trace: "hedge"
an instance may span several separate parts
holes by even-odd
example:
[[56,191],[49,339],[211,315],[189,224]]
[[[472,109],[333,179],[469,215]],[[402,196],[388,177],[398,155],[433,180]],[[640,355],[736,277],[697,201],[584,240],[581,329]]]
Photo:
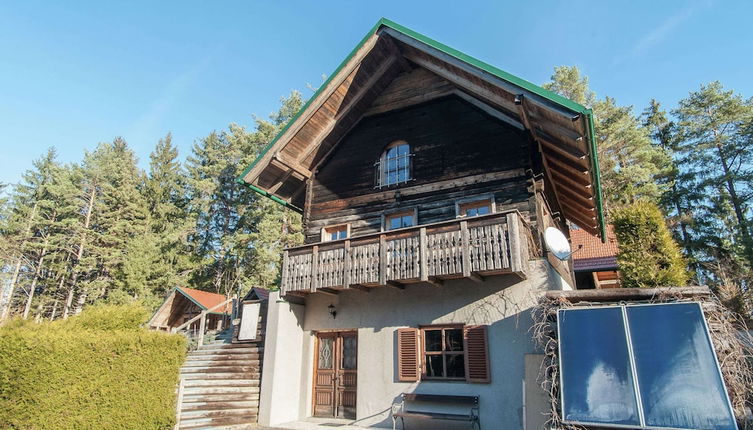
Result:
[[175,407],[175,392],[180,367],[184,360],[186,350],[184,337],[148,331],[139,327],[146,315],[136,307],[103,306],[85,310],[80,316],[64,321],[39,324],[17,321],[0,328],[0,428],[30,429],[169,429],[174,425]]
[[621,276],[622,287],[658,287],[685,286],[689,277],[686,267],[686,263],[677,244],[672,237],[659,208],[654,204],[647,202],[638,202],[626,207],[616,210],[613,214],[612,219],[619,246],[617,261]]

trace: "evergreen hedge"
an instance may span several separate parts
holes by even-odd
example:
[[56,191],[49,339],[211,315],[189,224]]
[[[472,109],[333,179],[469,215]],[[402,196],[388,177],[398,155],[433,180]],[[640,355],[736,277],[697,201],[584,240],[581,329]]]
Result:
[[637,202],[627,207],[614,211],[612,218],[614,229],[619,245],[619,251],[617,257],[618,266],[621,273],[621,282],[623,287],[631,288],[638,287],[656,287],[685,286],[689,277],[686,268],[686,263],[677,244],[672,237],[659,208],[654,204],[647,202]]
[[185,356],[185,337],[149,331],[139,327],[146,319],[146,314],[136,306],[99,306],[85,310],[81,315],[65,321],[38,324],[22,321],[15,321],[0,328],[0,428],[30,429],[169,429],[174,425],[175,409],[175,391],[180,368]]

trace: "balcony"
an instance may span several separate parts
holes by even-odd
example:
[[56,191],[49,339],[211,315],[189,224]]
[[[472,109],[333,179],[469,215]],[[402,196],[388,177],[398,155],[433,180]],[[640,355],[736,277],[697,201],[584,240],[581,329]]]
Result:
[[481,283],[488,275],[515,274],[524,280],[526,275],[529,229],[517,210],[464,219],[454,220],[371,234],[342,240],[305,245],[284,250],[281,283],[281,294],[300,295],[317,292],[336,294],[339,290],[350,289],[368,290],[373,287],[386,286],[403,289],[406,284],[417,283],[442,284],[443,280],[467,278]]

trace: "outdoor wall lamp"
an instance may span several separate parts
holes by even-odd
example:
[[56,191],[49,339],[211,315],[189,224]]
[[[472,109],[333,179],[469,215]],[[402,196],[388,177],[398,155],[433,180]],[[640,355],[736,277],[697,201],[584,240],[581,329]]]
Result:
[[327,308],[329,313],[332,317],[334,319],[336,318],[337,312],[336,307],[332,304],[330,304]]

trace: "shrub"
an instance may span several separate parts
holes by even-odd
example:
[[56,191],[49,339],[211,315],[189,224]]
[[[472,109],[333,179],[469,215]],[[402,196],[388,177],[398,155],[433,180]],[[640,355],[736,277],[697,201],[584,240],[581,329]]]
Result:
[[176,384],[185,353],[185,339],[181,336],[148,331],[137,327],[144,319],[144,311],[135,307],[103,306],[86,309],[81,315],[65,321],[39,324],[12,323],[0,328],[0,428],[39,429],[169,429],[174,424]]
[[627,287],[651,287],[684,286],[689,278],[684,259],[681,254],[678,246],[672,237],[659,208],[654,204],[646,202],[639,202],[632,205],[616,211],[613,215],[613,223],[619,246],[617,261],[622,278],[622,286]]

